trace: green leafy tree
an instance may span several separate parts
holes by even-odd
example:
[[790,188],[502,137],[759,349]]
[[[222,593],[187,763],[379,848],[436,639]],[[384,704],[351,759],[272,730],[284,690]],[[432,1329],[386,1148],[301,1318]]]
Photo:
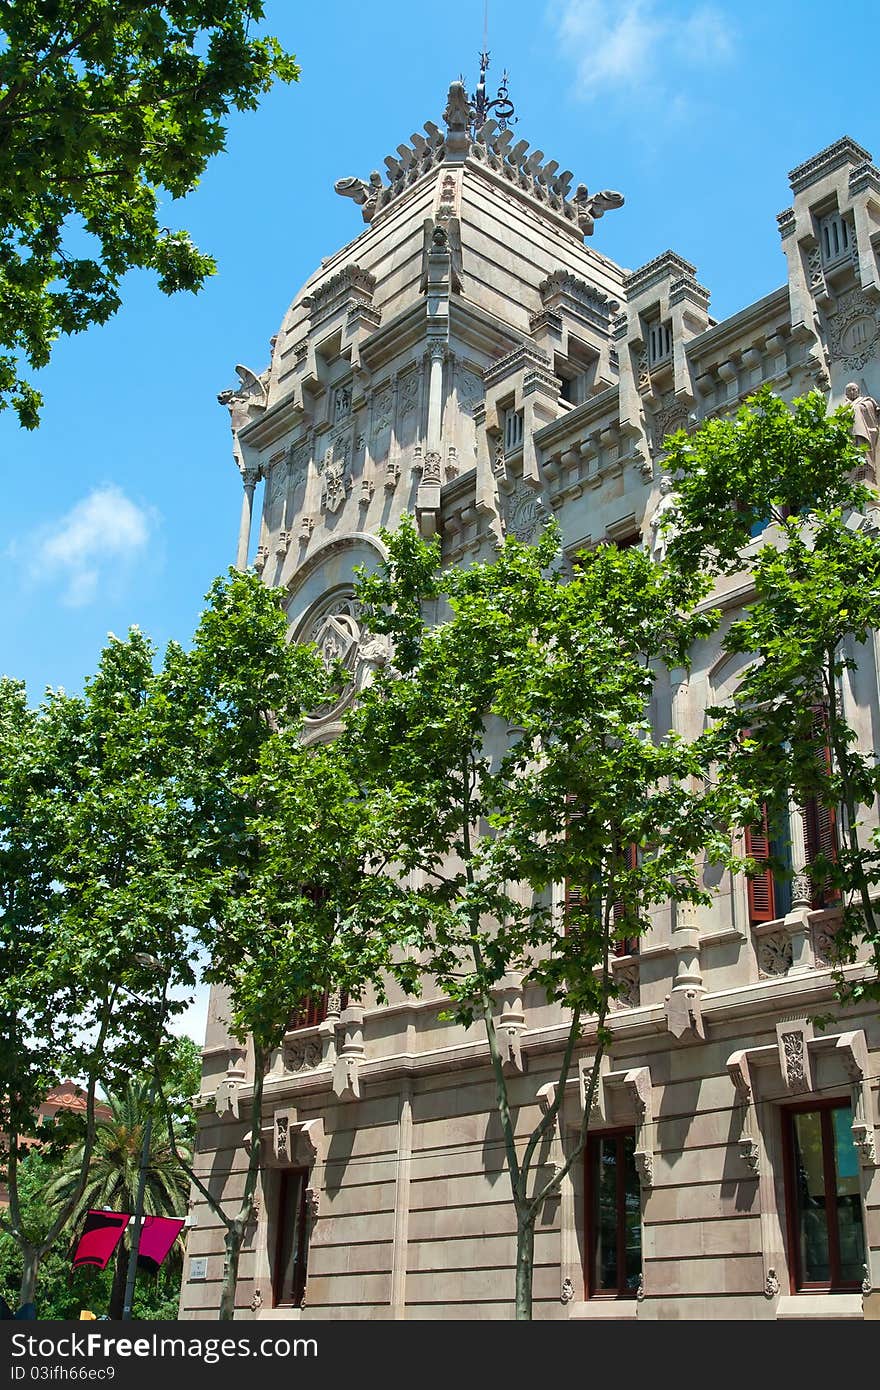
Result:
[[[10,1205],[0,1222],[19,1245],[22,1261],[21,1304],[34,1301],[39,1263],[67,1227],[85,1188],[95,1133],[94,1099],[98,1081],[113,1087],[118,1077],[141,1072],[161,1050],[165,1019],[185,1004],[159,1005],[158,988],[188,987],[194,982],[183,912],[186,865],[177,804],[168,796],[163,764],[170,747],[154,737],[152,647],[135,631],[124,642],[112,638],[82,696],[52,693],[36,711],[28,710],[21,687],[5,681],[0,689],[3,746],[0,801],[0,1016],[3,1068],[0,1124]],[[35,1137],[36,1112],[49,1087],[68,1076],[80,1081],[86,1092],[79,1177],[36,1242],[29,1234],[18,1194],[18,1165],[28,1139]]]
[[342,757],[334,748],[308,748],[302,742],[303,717],[327,698],[340,676],[326,669],[313,647],[289,643],[282,591],[269,590],[256,575],[232,571],[213,585],[190,652],[169,651],[164,678],[167,717],[177,730],[170,742],[188,747],[177,790],[190,815],[189,850],[193,867],[200,943],[210,961],[205,978],[224,989],[230,1030],[244,1044],[249,1038],[254,1066],[249,1119],[249,1157],[241,1198],[231,1215],[208,1183],[190,1169],[192,1180],[225,1228],[226,1263],[219,1315],[224,1320],[233,1317],[241,1245],[252,1211],[261,1158],[264,1075],[299,1002],[333,987],[357,994],[369,978],[382,990],[382,968],[389,960],[388,931],[360,930],[351,908],[361,884],[362,813]]
[[[374,868],[383,881],[382,920],[416,927],[423,970],[449,999],[449,1015],[467,1028],[478,1019],[485,1029],[516,1222],[516,1316],[531,1318],[535,1220],[582,1152],[607,1033],[606,1016],[616,992],[609,960],[615,942],[643,932],[651,906],[669,899],[704,902],[696,856],[726,861],[731,853],[714,795],[704,787],[714,750],[710,737],[690,742],[649,725],[651,698],[660,673],[686,665],[691,645],[714,627],[717,615],[695,611],[708,586],[700,575],[679,575],[638,551],[605,546],[583,555],[571,581],[563,576],[555,527],[532,547],[507,538],[494,562],[442,571],[438,543],[424,543],[408,518],[394,536],[384,535],[390,557],[378,574],[360,578],[358,593],[368,627],[394,639],[394,664],[362,695],[342,742],[369,808]],[[510,1098],[506,1051],[498,1029],[496,990],[512,972],[562,1006],[570,1023],[547,1109],[531,1132],[519,1133]],[[574,1057],[586,1032],[596,1042],[580,1133],[555,1173],[546,1161]],[[551,908],[551,885],[569,884],[567,921]]]
[[195,187],[210,158],[225,147],[225,121],[231,110],[252,110],[275,80],[295,81],[299,69],[275,38],[254,33],[265,12],[259,0],[7,0],[0,4],[0,349],[0,408],[12,403],[24,427],[36,426],[41,397],[21,371],[46,366],[56,338],[108,320],[121,306],[121,279],[132,267],[156,271],[161,291],[198,290],[215,268],[213,259],[196,248],[185,231],[162,227],[162,191],[177,200]]
[[[96,1120],[94,1143],[87,1164],[87,1180],[70,1215],[70,1222],[75,1228],[89,1209],[132,1213],[135,1209],[147,1111],[154,1102],[152,1077],[126,1081],[105,1098],[111,1113]],[[187,1211],[188,1179],[169,1142],[154,1130],[147,1162],[143,1209],[145,1215],[179,1216]],[[79,1188],[84,1155],[82,1143],[68,1150],[46,1192],[48,1204],[66,1206]],[[112,1287],[107,1311],[111,1318],[119,1319],[122,1315],[130,1242],[127,1232],[117,1246]],[[186,1158],[192,1157],[180,1139],[177,1146]],[[181,1253],[178,1243],[175,1260],[179,1270]]]
[[[681,433],[669,439],[666,466],[674,478],[678,497],[669,544],[670,561],[680,572],[727,576],[749,569],[754,588],[743,616],[725,632],[724,650],[752,658],[729,705],[711,711],[730,750],[722,775],[730,795],[732,820],[741,825],[757,824],[765,806],[769,822],[786,823],[790,795],[803,808],[813,797],[838,815],[836,853],[823,852],[793,867],[843,899],[843,924],[836,937],[839,994],[844,1000],[880,996],[880,924],[873,895],[880,880],[880,844],[875,826],[880,775],[874,749],[860,746],[853,720],[855,696],[843,694],[865,664],[876,673],[876,634],[880,626],[880,538],[875,496],[860,482],[865,462],[862,446],[853,440],[850,407],[829,413],[822,393],[813,392],[789,406],[765,387],[730,419],[710,421],[689,436]],[[845,972],[842,967],[855,961],[861,940],[869,949],[869,969]]]

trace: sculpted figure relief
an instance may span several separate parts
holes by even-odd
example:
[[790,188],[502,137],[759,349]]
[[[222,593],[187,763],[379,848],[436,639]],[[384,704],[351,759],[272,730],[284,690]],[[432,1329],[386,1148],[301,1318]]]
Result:
[[854,439],[866,446],[867,462],[872,471],[871,481],[876,480],[878,464],[878,442],[880,442],[880,407],[873,397],[863,394],[860,385],[851,381],[845,388],[845,396],[852,408],[853,416],[853,425],[852,430]]
[[672,481],[667,475],[661,480],[660,487],[661,495],[650,522],[651,536],[651,558],[656,561],[662,561],[666,556],[669,542],[674,534],[674,529],[671,514],[676,504]]

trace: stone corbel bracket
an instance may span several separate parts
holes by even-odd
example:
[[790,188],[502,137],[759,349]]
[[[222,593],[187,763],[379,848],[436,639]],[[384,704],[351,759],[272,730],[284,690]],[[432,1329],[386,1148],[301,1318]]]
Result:
[[239,1103],[238,1094],[241,1087],[245,1084],[246,1078],[245,1052],[240,1048],[234,1048],[230,1051],[225,1078],[219,1083],[214,1096],[214,1106],[218,1115],[222,1117],[230,1112],[235,1119],[239,1120]]
[[749,1050],[741,1050],[732,1054],[727,1060],[727,1070],[733,1082],[740,1111],[740,1136],[737,1142],[740,1157],[752,1176],[758,1177],[760,1169],[760,1154],[756,1119],[754,1089],[749,1064]]
[[852,1107],[853,1115],[852,1130],[854,1142],[862,1167],[873,1168],[878,1166],[875,1128],[872,1114],[869,1064],[865,1034],[861,1029],[841,1034],[835,1040],[835,1053],[839,1055],[852,1085]]
[[332,1086],[334,1094],[341,1099],[360,1099],[362,1094],[359,1072],[359,1068],[365,1057],[365,1048],[363,1038],[363,1027],[364,1011],[361,1006],[351,1005],[341,1013],[340,1021],[343,1031],[343,1043],[334,1065]]
[[528,1060],[522,1049],[521,1036],[525,1028],[525,1017],[522,994],[522,976],[514,972],[503,977],[495,992],[501,1003],[501,1016],[496,1026],[496,1035],[504,1069],[507,1073],[523,1073],[527,1068]]

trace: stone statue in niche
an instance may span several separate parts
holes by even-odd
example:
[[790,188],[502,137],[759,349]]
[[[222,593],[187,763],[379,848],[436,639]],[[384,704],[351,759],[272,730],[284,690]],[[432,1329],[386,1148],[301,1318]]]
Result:
[[658,562],[666,558],[669,542],[674,534],[673,514],[676,504],[676,499],[671,478],[664,476],[660,484],[660,498],[650,521],[651,539],[651,558]]
[[859,383],[851,382],[845,387],[845,396],[852,409],[853,415],[852,433],[855,441],[864,445],[870,481],[876,481],[878,462],[878,442],[880,442],[880,407],[874,398],[863,393]]

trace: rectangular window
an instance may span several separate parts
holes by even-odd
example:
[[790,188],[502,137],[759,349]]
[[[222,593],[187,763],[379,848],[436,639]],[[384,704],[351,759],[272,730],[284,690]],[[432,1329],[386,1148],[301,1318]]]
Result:
[[633,1131],[615,1132],[592,1136],[587,1151],[587,1291],[589,1297],[636,1297],[642,1270],[641,1190],[634,1158],[635,1138]]
[[850,252],[850,232],[847,222],[837,211],[821,219],[819,225],[819,234],[821,258],[825,265],[831,265],[846,258]]
[[305,1294],[307,1255],[307,1234],[306,1201],[308,1174],[307,1169],[285,1169],[280,1172],[279,1197],[277,1211],[277,1235],[273,1285],[274,1306],[301,1306]]
[[789,827],[769,823],[767,805],[762,803],[762,817],[760,823],[745,830],[745,854],[759,862],[772,861],[773,867],[768,863],[763,871],[748,879],[749,920],[752,925],[781,918],[790,910],[792,898],[791,874],[792,866]]
[[504,413],[504,451],[506,455],[511,453],[522,447],[524,426],[523,413],[508,409]]
[[650,366],[655,366],[669,359],[672,353],[672,344],[671,323],[656,321],[648,325],[648,361]]
[[860,1288],[866,1258],[858,1159],[852,1135],[852,1112],[849,1103],[836,1101],[810,1108],[790,1109],[783,1117],[786,1151],[786,1197],[794,1287],[798,1290],[846,1290]]

